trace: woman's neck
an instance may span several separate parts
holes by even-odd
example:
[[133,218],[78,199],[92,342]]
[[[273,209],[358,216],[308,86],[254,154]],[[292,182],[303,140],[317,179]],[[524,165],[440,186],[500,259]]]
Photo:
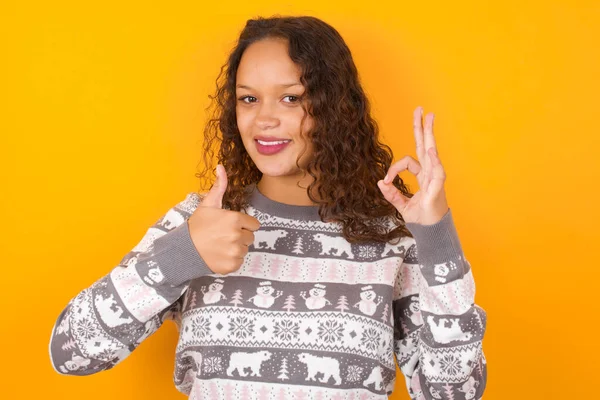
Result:
[[[264,175],[257,184],[258,190],[266,197],[277,202],[291,205],[312,206],[317,205],[309,199],[306,187],[314,180],[308,173],[305,177],[297,176],[293,176],[273,177]],[[312,195],[315,196],[315,190]]]

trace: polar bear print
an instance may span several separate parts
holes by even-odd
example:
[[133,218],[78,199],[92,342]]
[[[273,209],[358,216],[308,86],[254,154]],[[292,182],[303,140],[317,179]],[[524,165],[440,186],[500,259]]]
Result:
[[193,364],[193,368],[192,368],[195,372],[197,377],[200,378],[201,372],[202,360],[203,358],[201,353],[197,351],[191,350],[186,350],[181,354],[181,358],[188,357],[192,358]]
[[335,385],[341,385],[340,368],[338,360],[328,357],[320,357],[305,353],[300,353],[298,356],[299,361],[307,365],[308,371],[305,380],[310,381],[316,380],[316,374],[319,373],[323,374],[323,378],[318,380],[322,383],[327,383],[331,377],[335,380]]
[[[440,318],[437,325],[430,314],[427,318],[427,322],[436,342],[444,344],[447,344],[453,341],[467,341],[472,338],[472,334],[469,332],[463,332],[459,325],[459,318],[454,318],[448,319],[444,318]],[[450,322],[450,327],[446,326],[448,322]]]
[[476,392],[476,388],[478,387],[479,383],[479,382],[475,380],[473,376],[470,376],[467,381],[457,390],[465,394],[465,399],[467,400],[471,400],[475,398]]
[[391,251],[393,255],[395,255],[404,256],[406,251],[405,247],[403,245],[395,244],[391,244],[387,241],[383,250],[381,254],[381,258],[387,255]]
[[260,371],[263,362],[271,358],[272,353],[268,351],[260,351],[258,352],[249,353],[243,352],[235,352],[231,354],[230,359],[229,366],[226,372],[228,376],[232,376],[233,372],[237,370],[240,377],[244,377],[248,375],[245,371],[248,367],[251,371],[250,376],[261,376]]
[[94,302],[95,306],[102,321],[109,327],[114,328],[124,324],[133,322],[133,319],[131,317],[123,318],[122,316],[124,312],[122,308],[121,308],[114,299],[113,293],[108,298],[104,298],[101,294],[96,294]]
[[91,361],[90,359],[87,359],[78,355],[74,352],[72,356],[71,360],[67,360],[63,365],[59,366],[59,369],[64,373],[71,371],[76,371],[80,369],[83,369],[89,365]]
[[275,244],[277,240],[281,238],[285,238],[288,234],[288,232],[283,230],[258,230],[254,232],[254,242],[253,244],[256,249],[262,249],[261,244],[266,244],[266,248],[265,246],[264,249],[268,249],[275,250]]
[[340,256],[345,252],[348,258],[349,259],[354,259],[354,255],[352,252],[350,243],[346,241],[343,237],[335,237],[322,234],[318,233],[313,235],[314,240],[318,241],[322,246],[322,250],[320,255],[331,255],[332,251],[335,254]]
[[167,229],[170,229],[180,225],[185,221],[183,215],[176,211],[172,209],[170,209],[163,218],[160,222],[159,224]]
[[363,382],[363,386],[367,387],[372,384],[374,384],[374,389],[378,391],[382,390],[383,388],[383,378],[381,369],[380,365],[373,368],[373,369],[366,380]]

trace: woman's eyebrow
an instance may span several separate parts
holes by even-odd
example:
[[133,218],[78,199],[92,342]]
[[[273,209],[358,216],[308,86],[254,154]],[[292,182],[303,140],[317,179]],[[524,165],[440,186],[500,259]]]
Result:
[[[302,83],[298,82],[294,83],[280,84],[276,85],[285,88],[286,88],[294,86],[303,86]],[[252,90],[254,89],[249,86],[240,84],[239,84],[235,86],[237,87],[236,88]]]

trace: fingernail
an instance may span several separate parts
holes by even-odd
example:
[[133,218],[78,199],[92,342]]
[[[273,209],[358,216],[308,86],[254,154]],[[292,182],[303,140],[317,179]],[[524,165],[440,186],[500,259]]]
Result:
[[384,183],[388,184],[390,181],[390,179],[388,175],[386,175],[384,179]]

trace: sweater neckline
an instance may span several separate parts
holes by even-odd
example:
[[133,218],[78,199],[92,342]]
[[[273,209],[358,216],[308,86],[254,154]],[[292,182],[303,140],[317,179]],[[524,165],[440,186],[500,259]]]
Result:
[[249,204],[256,209],[274,216],[292,219],[314,221],[321,221],[319,214],[319,206],[314,206],[292,205],[275,201],[262,194],[255,183],[248,186],[248,190],[250,191]]

